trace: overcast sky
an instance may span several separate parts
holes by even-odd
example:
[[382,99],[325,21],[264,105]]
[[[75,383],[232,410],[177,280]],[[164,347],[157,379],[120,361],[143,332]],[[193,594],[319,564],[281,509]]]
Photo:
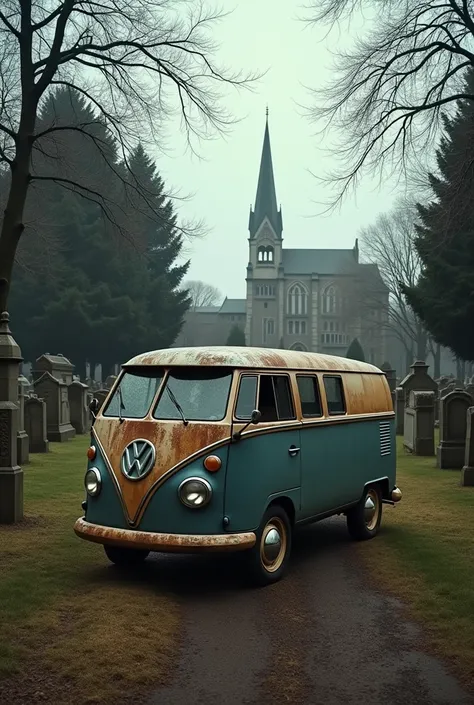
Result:
[[248,217],[250,203],[254,203],[265,122],[265,107],[269,105],[269,123],[277,197],[282,206],[284,248],[352,248],[360,227],[370,223],[382,211],[389,209],[396,195],[393,189],[386,187],[380,191],[373,183],[362,183],[353,197],[346,201],[340,211],[326,215],[318,215],[328,194],[310,172],[322,175],[331,170],[332,157],[327,154],[314,125],[302,114],[301,104],[310,105],[311,99],[305,86],[317,87],[328,81],[332,59],[330,52],[331,43],[344,41],[338,34],[324,40],[325,31],[300,22],[297,18],[303,11],[298,0],[225,0],[225,7],[235,11],[216,26],[215,33],[220,44],[219,61],[235,69],[268,71],[251,92],[244,90],[228,94],[227,107],[243,119],[227,137],[202,144],[200,148],[201,160],[185,152],[181,138],[176,133],[172,139],[173,155],[158,157],[158,166],[167,183],[195,196],[179,208],[186,217],[204,218],[210,231],[206,237],[192,244],[187,252],[191,262],[188,278],[199,279],[217,286],[223,294],[233,298],[245,297],[245,280],[248,257]]

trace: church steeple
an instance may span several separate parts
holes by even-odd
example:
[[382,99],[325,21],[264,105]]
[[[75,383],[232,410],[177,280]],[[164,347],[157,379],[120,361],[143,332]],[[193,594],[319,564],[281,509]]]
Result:
[[281,210],[278,211],[273,170],[269,131],[268,120],[268,107],[266,114],[266,121],[259,175],[254,210],[250,209],[249,226],[250,238],[254,237],[265,217],[267,216],[277,236],[281,238],[283,228]]

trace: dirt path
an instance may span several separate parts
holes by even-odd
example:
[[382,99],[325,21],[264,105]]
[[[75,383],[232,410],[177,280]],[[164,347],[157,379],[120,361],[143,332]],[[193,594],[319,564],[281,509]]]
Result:
[[229,558],[169,557],[157,556],[163,586],[173,591],[184,608],[185,628],[181,658],[171,686],[157,691],[149,701],[149,705],[312,705],[364,704],[371,705],[464,705],[474,702],[448,672],[443,664],[423,651],[422,636],[418,628],[403,618],[399,602],[371,590],[341,519],[333,519],[300,531],[295,538],[292,569],[286,579],[273,587],[251,591],[240,586],[235,562]]

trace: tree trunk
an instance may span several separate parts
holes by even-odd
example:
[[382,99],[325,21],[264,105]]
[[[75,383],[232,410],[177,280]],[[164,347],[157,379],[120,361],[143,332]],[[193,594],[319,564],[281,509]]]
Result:
[[411,365],[413,364],[414,360],[413,350],[407,348],[406,351],[406,373],[404,374],[409,374],[410,372]]
[[7,306],[16,251],[24,229],[23,218],[24,211],[30,179],[30,166],[32,147],[32,139],[34,131],[36,115],[36,105],[30,105],[28,109],[28,116],[23,112],[17,137],[15,157],[11,167],[11,176],[10,187],[0,235],[0,313],[7,310]]
[[428,336],[426,332],[420,327],[419,327],[417,332],[416,349],[417,360],[426,361]]

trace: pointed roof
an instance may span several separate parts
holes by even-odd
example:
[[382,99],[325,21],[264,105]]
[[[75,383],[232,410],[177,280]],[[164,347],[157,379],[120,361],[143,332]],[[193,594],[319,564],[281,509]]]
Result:
[[282,224],[281,209],[278,210],[277,203],[273,169],[268,122],[268,108],[267,110],[266,121],[260,167],[254,210],[250,211],[249,225],[250,237],[253,237],[262,223],[267,216],[277,236],[281,238],[282,232]]

